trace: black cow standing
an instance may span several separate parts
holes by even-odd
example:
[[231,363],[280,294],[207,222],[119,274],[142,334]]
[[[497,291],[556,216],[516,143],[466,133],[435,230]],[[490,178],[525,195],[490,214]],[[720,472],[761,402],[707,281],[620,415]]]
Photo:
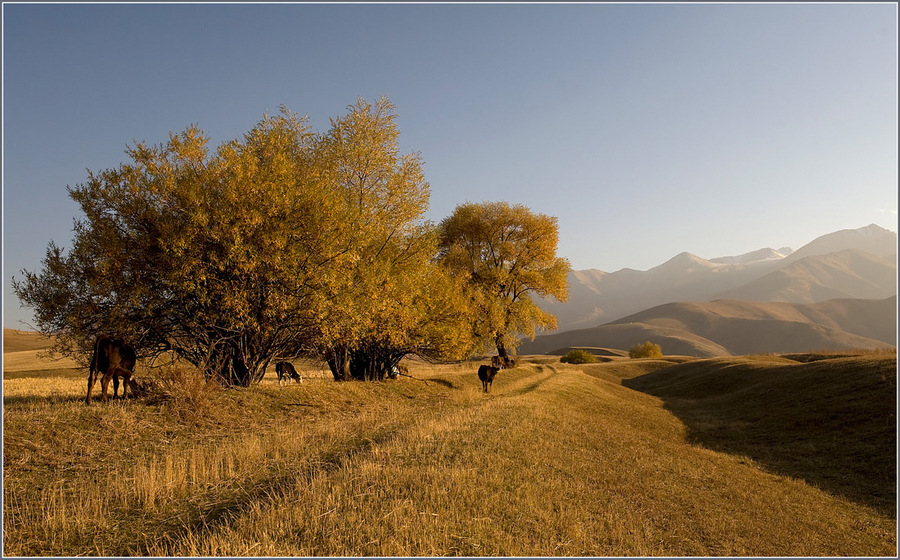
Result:
[[478,372],[479,379],[482,381],[483,387],[483,392],[487,393],[495,376],[500,370],[500,368],[486,365],[480,365]]
[[113,339],[106,337],[100,337],[95,344],[92,359],[90,364],[86,403],[91,404],[91,393],[98,376],[102,373],[101,385],[102,389],[102,398],[104,402],[108,400],[108,387],[110,379],[113,379],[114,391],[113,399],[117,397],[120,376],[124,377],[123,388],[123,399],[127,398],[128,387],[136,364],[136,354],[134,348],[120,339]]
[[276,365],[276,370],[279,385],[289,377],[295,381],[302,383],[302,377],[298,374],[293,365],[289,362],[278,362]]

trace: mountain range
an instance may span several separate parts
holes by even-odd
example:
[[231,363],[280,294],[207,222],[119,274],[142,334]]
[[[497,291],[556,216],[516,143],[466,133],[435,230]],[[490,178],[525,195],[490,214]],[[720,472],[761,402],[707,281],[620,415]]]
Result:
[[537,300],[538,306],[558,317],[558,331],[597,326],[661,304],[681,301],[702,302],[725,299],[765,302],[811,303],[840,298],[884,299],[897,294],[897,234],[873,224],[856,230],[844,230],[819,237],[796,251],[785,248],[775,250],[767,248],[742,255],[707,260],[687,252],[678,255],[656,267],[643,271],[626,268],[610,274],[596,269],[569,271],[569,300],[564,304],[551,299]]
[[754,354],[889,347],[896,343],[897,296],[880,300],[854,299],[838,299],[812,304],[796,304],[780,302],[763,303],[728,300],[699,303],[678,302],[661,305],[601,326],[536,337],[534,341],[524,341],[517,351],[521,354],[536,354],[553,353],[571,348],[605,348],[626,349],[645,340],[661,345],[665,354],[707,357]]
[[539,300],[537,305],[558,317],[558,334],[540,336],[519,346],[519,354],[543,353],[566,347],[582,346],[626,349],[647,339],[662,344],[665,353],[710,356],[765,352],[788,352],[830,348],[861,348],[896,344],[897,286],[897,234],[873,224],[859,229],[838,231],[818,238],[797,250],[765,248],[742,255],[707,259],[685,252],[648,271],[625,269],[610,274],[596,269],[569,272],[569,301]]

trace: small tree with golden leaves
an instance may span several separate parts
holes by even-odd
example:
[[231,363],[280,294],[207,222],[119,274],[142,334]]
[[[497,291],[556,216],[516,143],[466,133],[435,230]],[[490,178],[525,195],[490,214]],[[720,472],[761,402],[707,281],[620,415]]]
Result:
[[570,268],[568,260],[557,256],[558,228],[556,217],[534,213],[523,205],[511,205],[505,202],[487,202],[479,204],[468,203],[457,206],[452,215],[439,224],[440,243],[439,261],[467,280],[473,316],[471,331],[483,350],[493,345],[502,358],[518,345],[522,335],[533,338],[537,329],[556,329],[556,318],[538,307],[530,296],[553,297],[565,303],[568,294],[567,275]]

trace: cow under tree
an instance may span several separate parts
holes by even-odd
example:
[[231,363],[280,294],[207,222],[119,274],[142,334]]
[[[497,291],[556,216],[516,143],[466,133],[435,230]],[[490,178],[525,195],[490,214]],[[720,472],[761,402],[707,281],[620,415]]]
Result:
[[496,374],[499,372],[500,368],[482,364],[479,368],[478,373],[479,378],[482,382],[483,386],[483,392],[487,393]]
[[134,348],[120,339],[114,339],[107,337],[99,337],[95,344],[89,369],[89,373],[86,403],[91,404],[91,393],[98,376],[102,373],[101,383],[102,389],[102,399],[105,403],[108,399],[108,387],[110,379],[113,379],[114,393],[113,398],[118,398],[119,376],[123,377],[123,399],[127,398],[128,387],[136,364],[136,354]]
[[500,369],[506,369],[515,367],[515,360],[510,358],[507,356],[498,356],[500,355],[491,357],[491,366]]
[[276,365],[276,371],[279,385],[281,385],[283,380],[285,380],[289,377],[295,381],[302,383],[302,377],[297,372],[293,365],[289,362],[278,362]]

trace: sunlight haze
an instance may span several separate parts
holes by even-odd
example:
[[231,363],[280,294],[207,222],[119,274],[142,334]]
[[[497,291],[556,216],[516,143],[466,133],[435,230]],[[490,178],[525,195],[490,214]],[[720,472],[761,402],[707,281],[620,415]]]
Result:
[[432,196],[426,218],[438,223],[463,202],[508,201],[559,218],[559,253],[577,270],[651,269],[685,250],[707,259],[787,246],[795,250],[823,234],[875,224],[897,232],[897,7],[895,3],[758,4],[3,4],[3,251],[4,327],[25,329],[32,323],[30,310],[21,308],[9,284],[23,269],[37,273],[49,242],[68,247],[79,211],[65,189],[87,181],[87,170],[98,172],[125,162],[125,148],[141,140],[157,145],[194,122],[210,136],[210,148],[243,135],[266,113],[276,113],[281,105],[308,117],[319,133],[359,98],[374,101],[385,95],[397,108],[401,150],[421,153]]

